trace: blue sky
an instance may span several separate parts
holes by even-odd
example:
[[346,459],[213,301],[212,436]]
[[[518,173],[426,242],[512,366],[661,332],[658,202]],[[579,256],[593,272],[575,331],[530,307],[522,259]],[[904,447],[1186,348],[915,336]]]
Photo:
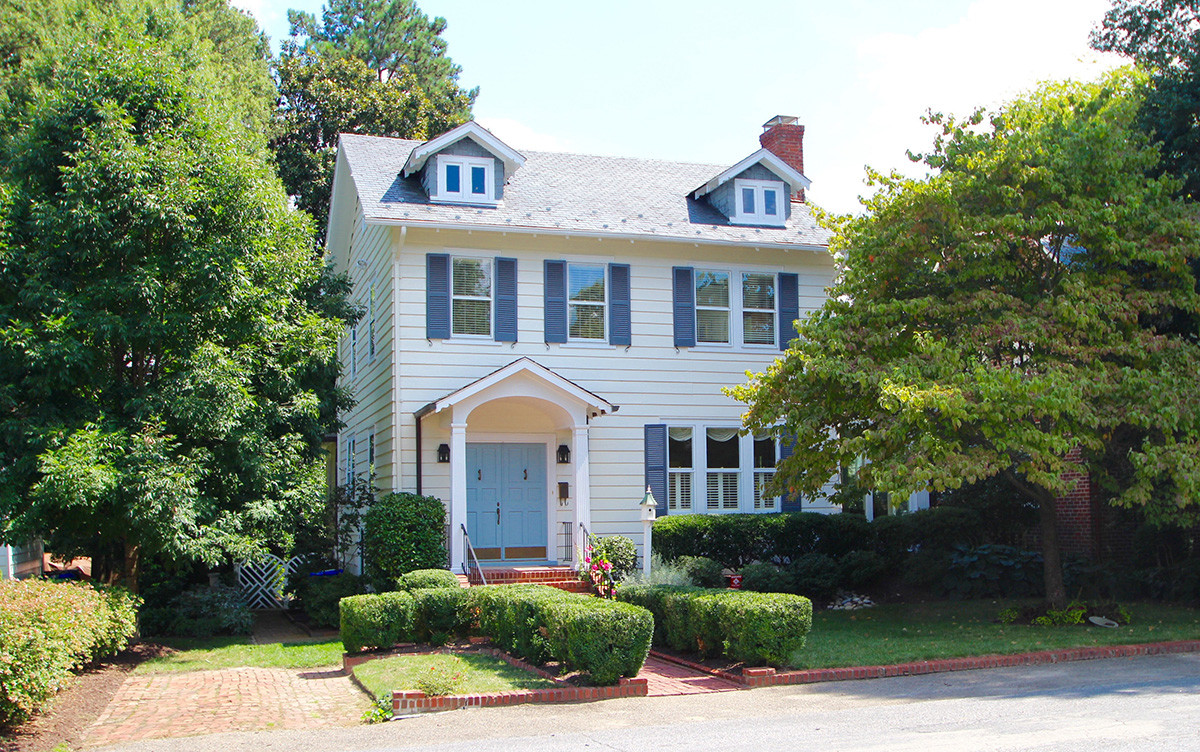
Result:
[[[480,87],[475,118],[515,147],[731,165],[757,148],[762,123],[776,114],[797,115],[805,126],[806,175],[813,180],[812,201],[838,212],[857,212],[866,164],[880,170],[916,171],[904,153],[928,147],[934,133],[918,120],[927,109],[966,115],[976,106],[993,107],[1049,78],[1092,79],[1123,61],[1088,50],[1087,35],[1109,6],[1109,0],[823,0],[712,2],[708,0],[580,3],[561,0],[418,0],[423,11],[448,19],[448,53],[462,68],[461,84]],[[251,12],[275,42],[286,36],[288,7],[320,13],[321,0],[232,0]]]

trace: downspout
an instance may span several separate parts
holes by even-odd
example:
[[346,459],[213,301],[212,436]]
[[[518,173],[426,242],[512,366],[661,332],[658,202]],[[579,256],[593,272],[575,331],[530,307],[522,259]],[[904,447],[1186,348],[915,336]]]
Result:
[[416,493],[418,496],[422,495],[422,464],[421,460],[422,446],[422,422],[421,417],[415,415],[415,433],[416,465],[415,469],[416,485]]

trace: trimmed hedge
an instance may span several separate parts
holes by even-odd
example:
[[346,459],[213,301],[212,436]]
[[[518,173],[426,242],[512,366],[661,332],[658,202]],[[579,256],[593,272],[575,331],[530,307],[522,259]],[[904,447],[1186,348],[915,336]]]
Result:
[[595,684],[614,684],[623,676],[635,676],[646,659],[652,640],[654,620],[649,611],[627,604],[575,594],[543,585],[502,585],[469,588],[430,588],[351,597],[341,601],[342,640],[347,652],[356,652],[365,648],[382,648],[414,639],[433,640],[472,629],[491,638],[497,646],[538,666],[554,658],[590,675]]
[[461,584],[453,572],[446,569],[420,569],[402,575],[396,579],[396,590],[414,591],[425,588],[448,588],[463,589]]
[[377,591],[388,590],[399,576],[416,570],[443,567],[448,559],[444,541],[446,508],[438,498],[408,493],[388,493],[374,501],[363,517],[362,545],[367,579]]
[[786,666],[794,662],[794,655],[803,648],[812,623],[812,605],[809,599],[797,595],[756,593],[743,591],[653,586],[628,585],[617,589],[617,599],[640,606],[650,611],[659,627],[655,633],[655,643],[677,651],[694,651],[706,656],[721,653],[732,659],[754,665]]
[[64,686],[71,676],[71,672],[101,657],[114,654],[125,648],[136,633],[136,612],[141,600],[125,591],[113,589],[97,590],[88,585],[31,580],[13,581],[0,581],[0,728],[21,723]]
[[340,634],[346,653],[354,653],[365,649],[388,648],[400,642],[413,641],[415,637],[415,599],[409,592],[394,591],[385,593],[351,596],[340,600]]

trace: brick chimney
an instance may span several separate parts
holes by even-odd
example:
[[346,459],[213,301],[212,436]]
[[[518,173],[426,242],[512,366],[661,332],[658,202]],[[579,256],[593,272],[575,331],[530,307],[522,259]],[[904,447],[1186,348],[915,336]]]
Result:
[[[763,132],[760,136],[760,145],[770,151],[800,173],[804,174],[803,141],[805,126],[798,124],[798,118],[793,116],[777,115],[763,124]],[[792,199],[800,202],[804,202],[804,193],[801,189]]]

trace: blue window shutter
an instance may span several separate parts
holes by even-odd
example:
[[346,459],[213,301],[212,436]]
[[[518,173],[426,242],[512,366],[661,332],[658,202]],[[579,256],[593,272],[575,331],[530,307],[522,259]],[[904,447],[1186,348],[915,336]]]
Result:
[[692,267],[673,267],[673,276],[674,346],[679,347],[691,347],[696,345],[696,326],[694,276]]
[[545,343],[566,343],[568,334],[567,323],[566,266],[566,262],[559,260],[546,260],[544,275]]
[[649,424],[644,426],[645,443],[644,452],[645,474],[645,483],[650,489],[657,503],[657,514],[664,517],[667,513],[667,426],[663,424]]
[[611,345],[626,346],[631,345],[631,321],[630,266],[626,264],[614,264],[609,264],[610,287],[609,306],[609,341]]
[[[781,498],[781,512],[798,512],[802,511],[802,504],[800,494],[791,494],[785,493]],[[794,441],[790,436],[783,436],[778,439],[780,444],[779,449],[779,463],[793,455]]]
[[799,318],[798,281],[798,275],[794,273],[780,273],[778,282],[779,292],[778,298],[779,312],[778,330],[779,334],[779,350],[787,350],[790,341],[797,336],[794,326],[795,320]]
[[427,254],[427,311],[427,339],[450,338],[450,259],[448,254]]
[[496,279],[494,307],[495,318],[494,340],[502,342],[516,342],[518,338],[517,309],[517,260],[513,258],[495,258]]

